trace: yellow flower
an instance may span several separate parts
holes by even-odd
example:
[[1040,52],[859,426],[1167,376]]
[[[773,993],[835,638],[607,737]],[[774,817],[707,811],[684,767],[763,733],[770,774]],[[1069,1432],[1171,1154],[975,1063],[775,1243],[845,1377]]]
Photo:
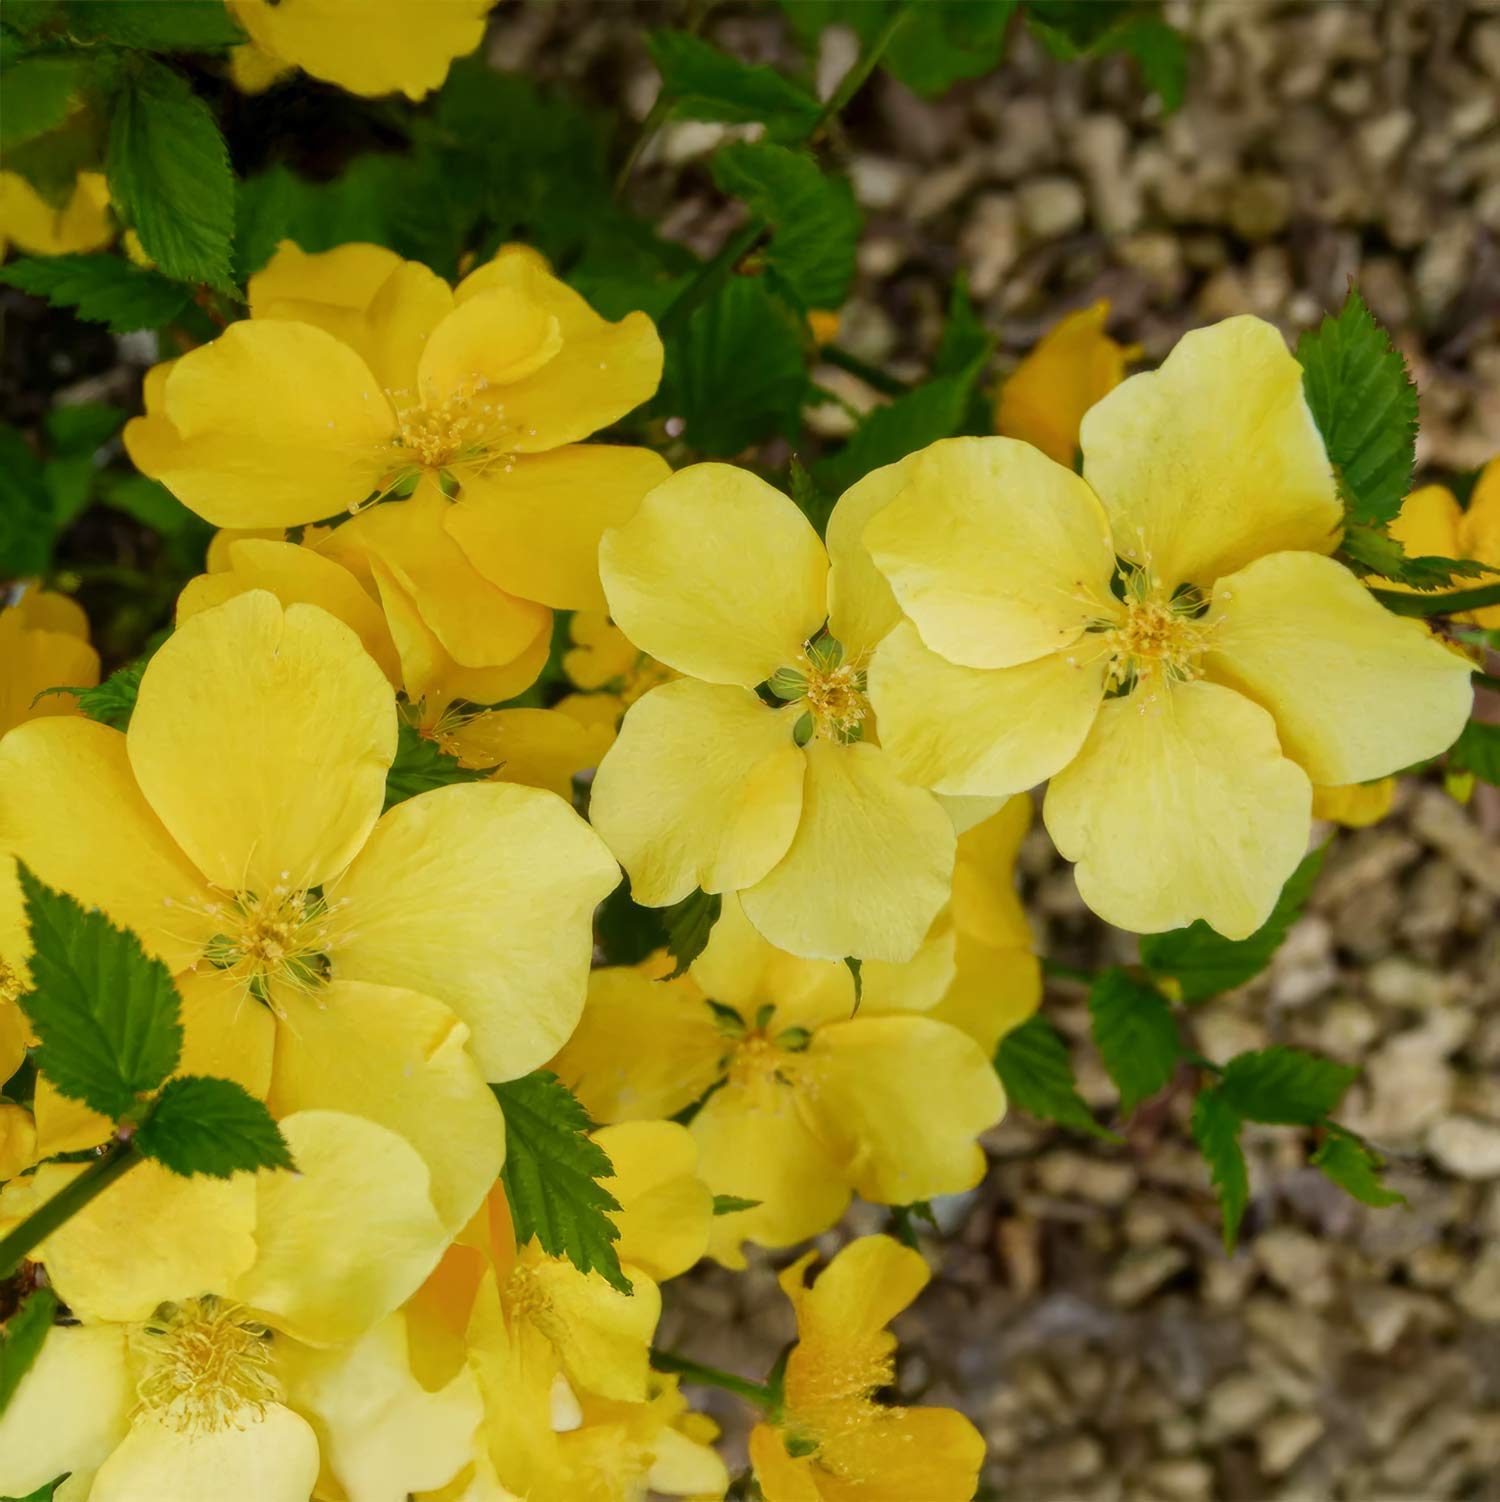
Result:
[[[1388,528],[1409,556],[1435,555],[1443,557],[1474,560],[1494,565],[1494,571],[1500,575],[1500,457],[1485,466],[1472,490],[1467,509],[1461,509],[1452,493],[1441,484],[1421,487],[1406,498],[1400,513]],[[1489,629],[1500,629],[1500,606],[1490,606],[1455,617]],[[1380,588],[1410,592],[1410,587],[1395,581],[1379,580]],[[1484,580],[1459,581],[1455,588],[1476,587]]]
[[885,1327],[916,1298],[930,1277],[921,1255],[884,1236],[866,1236],[844,1247],[808,1288],[805,1275],[816,1254],[810,1253],[783,1271],[778,1280],[797,1311],[798,1339],[786,1363],[783,1410],[770,1422],[758,1424],[750,1436],[750,1458],[766,1502],[950,1502],[967,1502],[975,1493],[985,1443],[969,1420],[949,1408],[890,1408],[876,1399],[878,1391],[893,1384],[896,1340]]
[[[0,1102],[0,1184],[15,1177],[36,1161],[36,1131],[32,1114],[23,1106],[7,1102]],[[0,1029],[7,1025],[0,1019]]]
[[679,677],[676,672],[637,649],[606,614],[596,611],[577,611],[569,620],[570,637],[574,645],[563,654],[562,667],[569,680],[577,687],[591,694],[610,695],[617,705],[616,718],[651,689]]
[[613,740],[613,725],[588,722],[568,712],[566,701],[554,709],[525,708],[501,709],[468,716],[458,715],[439,720],[427,734],[443,749],[469,767],[494,767],[496,779],[547,789],[571,801],[573,778],[597,765]]
[[[277,1328],[277,1322],[239,1299],[202,1293],[165,1300],[134,1318],[94,1318],[52,1330],[0,1423],[0,1491],[20,1496],[69,1471],[59,1499],[191,1499],[200,1502],[306,1502],[322,1469],[350,1502],[377,1502],[450,1481],[467,1463],[482,1409],[477,1381],[465,1367],[429,1390],[413,1376],[405,1314],[388,1313],[352,1343],[318,1350]],[[306,1253],[315,1260],[324,1255],[328,1220],[305,1216],[281,1227],[284,1235],[312,1234]],[[375,1249],[362,1239],[369,1229],[390,1230],[386,1218],[360,1219],[341,1240],[358,1259]],[[345,1213],[367,1209],[347,1194],[342,1171],[323,1183]],[[376,1256],[410,1263],[402,1246],[386,1241]],[[441,1245],[427,1245],[423,1253],[429,1266]],[[336,1300],[344,1291],[336,1284],[321,1291]],[[361,1150],[380,1149],[380,1142],[359,1142]],[[292,1123],[306,1141],[306,1121]]]
[[[810,957],[906,960],[916,951],[949,891],[955,838],[950,818],[931,795],[903,781],[877,741],[864,694],[866,658],[894,614],[887,591],[858,549],[859,526],[888,471],[877,471],[844,496],[829,523],[829,551],[791,500],[747,472],[719,464],[691,466],[655,488],[628,522],[604,534],[599,562],[613,618],[634,645],[686,676],[650,690],[631,707],[592,784],[591,818],[629,873],[635,900],[651,906],[670,905],[695,890],[740,893],[746,915],[773,944]],[[763,683],[782,703],[776,708],[756,692]]]
[[887,756],[906,778],[944,793],[1000,796],[1052,778],[1044,808],[1047,827],[1089,906],[1115,926],[1150,933],[1204,919],[1226,937],[1244,938],[1263,922],[1307,845],[1312,786],[1368,781],[1442,751],[1458,735],[1471,707],[1470,665],[1442,647],[1421,624],[1389,614],[1332,558],[1342,514],[1324,445],[1303,397],[1301,371],[1273,326],[1245,316],[1185,336],[1159,371],[1130,378],[1085,417],[1082,479],[1023,443],[1003,438],[946,440],[903,463],[907,484],[866,527],[864,541],[910,619],[888,635],[873,659],[869,685]]
[[1061,318],[1005,380],[995,401],[996,432],[1028,442],[1061,464],[1072,468],[1078,451],[1080,426],[1085,413],[1123,381],[1126,364],[1141,357],[1139,346],[1123,346],[1104,333],[1111,306],[1104,299]]
[[[608,324],[524,248],[507,248],[452,289],[424,267],[363,244],[309,257],[288,244],[249,285],[252,318],[231,325],[218,339],[148,374],[145,416],[128,423],[124,439],[135,463],[216,525],[236,529],[298,526],[349,510],[360,514],[317,539],[318,550],[352,570],[381,601],[406,677],[422,680],[448,664],[477,672],[546,658],[551,607],[602,608],[596,552],[601,531],[629,515],[645,491],[668,473],[664,460],[645,449],[578,442],[651,396],[660,377],[661,345],[648,318],[638,313]],[[452,684],[453,696],[495,702],[494,685]]]
[[235,84],[248,93],[260,92],[293,66],[357,95],[380,96],[400,91],[416,101],[443,84],[453,60],[475,51],[483,37],[487,14],[495,0],[225,0],[230,11],[252,40],[236,50],[232,63]]
[[[618,878],[603,843],[563,801],[543,791],[494,782],[439,788],[380,812],[397,730],[393,693],[353,632],[322,610],[253,590],[187,619],[150,661],[127,734],[77,717],[31,721],[0,741],[0,842],[49,881],[129,927],[179,976],[185,1031],[182,1071],[232,1076],[282,1116],[316,1107],[351,1112],[389,1127],[417,1150],[431,1175],[431,1204],[450,1231],[463,1226],[494,1180],[503,1156],[503,1122],[485,1080],[513,1078],[543,1062],[570,1032],[583,1004],[593,908]],[[110,1126],[41,1080],[35,1106],[42,1152],[99,1142]]]
[[47,688],[93,686],[99,682],[99,659],[88,639],[88,622],[80,606],[65,596],[41,590],[28,584],[16,604],[0,609],[0,663],[5,664],[0,677],[0,735],[20,723],[37,717],[79,714],[77,700],[70,694],[49,694],[38,698]]
[[731,895],[704,951],[685,978],[657,981],[663,965],[595,970],[583,1019],[552,1065],[598,1121],[621,1122],[670,1117],[702,1101],[688,1128],[698,1146],[698,1172],[714,1193],[761,1201],[752,1208],[712,1218],[708,1252],[730,1266],[744,1266],[742,1241],[785,1246],[824,1230],[838,1219],[853,1192],[879,1203],[903,1203],[970,1188],[982,1177],[985,1157],[974,1139],[1003,1116],[1004,1096],[991,1065],[974,1041],[956,1028],[923,1015],[945,993],[955,974],[953,933],[934,937],[908,964],[865,963],[862,1002],[856,1012],[852,978],[844,964],[803,960],[773,949],[753,929]]
[[1351,828],[1367,827],[1380,821],[1389,812],[1393,802],[1396,782],[1395,777],[1384,777],[1372,782],[1332,787],[1317,786],[1313,788],[1312,814],[1314,818],[1338,823]]
[[107,180],[102,172],[80,172],[68,201],[60,209],[44,200],[24,177],[9,171],[0,173],[0,258],[12,247],[29,255],[56,255],[94,251],[105,248],[115,236]]

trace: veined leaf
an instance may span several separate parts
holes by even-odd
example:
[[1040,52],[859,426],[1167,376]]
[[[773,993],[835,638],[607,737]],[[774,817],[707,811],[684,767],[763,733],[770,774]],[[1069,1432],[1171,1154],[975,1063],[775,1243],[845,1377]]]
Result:
[[186,286],[111,254],[79,254],[21,259],[0,270],[0,281],[47,300],[52,306],[72,308],[82,319],[103,324],[115,333],[155,327],[171,322],[185,307],[191,294]]
[[1405,1196],[1386,1187],[1379,1176],[1385,1161],[1366,1143],[1342,1128],[1332,1128],[1310,1159],[1310,1163],[1352,1197],[1364,1204],[1377,1208],[1406,1203]]
[[180,1076],[169,1081],[135,1134],[135,1145],[144,1154],[178,1175],[204,1174],[218,1179],[263,1168],[295,1170],[289,1147],[265,1104],[232,1080],[200,1076]]
[[1167,999],[1157,989],[1116,966],[1099,975],[1089,992],[1088,1003],[1094,1038],[1107,1072],[1121,1092],[1121,1113],[1128,1116],[1140,1102],[1162,1090],[1172,1078],[1182,1052],[1178,1027]]
[[686,972],[691,964],[703,951],[722,910],[722,894],[708,894],[699,890],[662,911],[661,915],[667,936],[667,947],[675,962],[674,968],[666,979],[674,979]]
[[1233,1251],[1249,1193],[1247,1164],[1238,1138],[1243,1121],[1219,1089],[1211,1088],[1200,1093],[1195,1101],[1191,1119],[1191,1133],[1208,1165],[1221,1208],[1223,1240],[1226,1250]]
[[384,810],[426,791],[453,784],[487,780],[495,768],[466,768],[454,757],[441,750],[435,742],[426,737],[414,726],[403,719],[399,723],[396,756],[387,774]]
[[1270,1124],[1313,1125],[1323,1120],[1337,1105],[1359,1070],[1295,1048],[1277,1045],[1238,1055],[1227,1063],[1217,1089],[1226,1103],[1245,1119]]
[[807,89],[769,67],[745,64],[700,38],[676,29],[650,32],[646,45],[662,77],[663,94],[670,102],[669,117],[729,123],[762,122],[773,140],[801,140],[810,132],[821,108],[818,101]]
[[1066,1043],[1050,1023],[1038,1013],[1003,1037],[993,1061],[1011,1104],[1036,1116],[1113,1142],[1119,1139],[1099,1125],[1078,1091]]

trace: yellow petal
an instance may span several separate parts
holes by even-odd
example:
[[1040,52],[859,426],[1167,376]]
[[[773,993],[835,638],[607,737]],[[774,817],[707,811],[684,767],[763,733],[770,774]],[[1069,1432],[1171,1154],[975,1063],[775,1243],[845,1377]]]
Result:
[[372,829],[382,806],[386,773],[396,750],[396,714],[390,686],[353,631],[321,609],[300,603],[285,607],[270,592],[255,590],[187,620],[160,648],[144,674],[127,737],[131,765],[142,790],[163,822],[211,882],[228,891],[270,892],[278,883],[298,889],[323,882],[347,865]]
[[33,1102],[36,1156],[44,1157],[96,1147],[107,1141],[113,1135],[114,1121],[93,1111],[81,1102],[62,1095],[45,1076],[38,1076]]
[[[179,1176],[148,1160],[135,1166],[52,1234],[31,1254],[43,1262],[60,1298],[81,1318],[118,1321],[145,1320],[161,1302],[181,1297],[185,1290],[227,1289],[256,1254],[251,1234],[256,1213],[253,1179],[242,1174],[228,1180]],[[17,1220],[35,1211],[85,1169],[79,1164],[42,1165],[32,1177],[11,1182],[0,1196],[0,1223]],[[123,1245],[132,1248],[130,1257],[119,1254]]]
[[594,970],[589,978],[587,1003],[577,1028],[549,1066],[575,1092],[593,1119],[608,1122],[669,1117],[689,1106],[717,1079],[724,1042],[696,984],[688,977],[659,982],[636,968],[614,967]]
[[24,584],[19,598],[11,608],[26,628],[69,635],[85,642],[89,639],[89,624],[87,614],[77,601],[66,595],[37,587],[37,581],[29,581]]
[[804,1286],[808,1257],[783,1271],[779,1279],[782,1289],[792,1301],[797,1315],[800,1342],[808,1344],[829,1340],[854,1342],[882,1331],[917,1298],[931,1277],[922,1255],[885,1235],[866,1235],[846,1244],[817,1276],[811,1287]]
[[869,690],[884,753],[906,780],[951,795],[1006,795],[1025,791],[1066,765],[1084,742],[1103,698],[1107,663],[1102,654],[1082,644],[1071,653],[1050,654],[1015,667],[990,670],[956,666],[925,646],[912,623],[904,622],[887,637],[875,654],[869,673]]
[[1106,702],[1082,752],[1050,784],[1043,809],[1047,828],[1063,858],[1076,862],[1075,877],[1082,900],[1111,924],[1137,932],[1157,932],[1203,919],[1227,938],[1244,939],[1263,923],[1307,846],[1312,792],[1305,773],[1282,755],[1273,720],[1265,711],[1230,689],[1200,681],[1167,689],[1143,704],[1137,694]]
[[1121,555],[1148,567],[1167,591],[1188,580],[1205,586],[1262,555],[1291,548],[1330,554],[1336,545],[1343,514],[1323,442],[1303,395],[1302,372],[1276,327],[1247,315],[1185,334],[1158,370],[1133,376],[1088,411],[1082,426],[1085,476],[1106,506]]
[[724,464],[698,464],[681,471],[649,492],[630,521],[603,534],[599,566],[612,617],[636,646],[679,671],[710,682],[753,687],[796,660],[805,641],[817,633],[826,613],[827,558],[817,534],[792,501],[750,473]]
[[1312,812],[1314,818],[1338,823],[1346,827],[1361,828],[1377,823],[1390,811],[1394,798],[1396,778],[1385,777],[1372,782],[1332,787],[1314,786]]
[[422,1282],[436,1265],[449,1238],[431,1203],[429,1171],[415,1149],[393,1131],[361,1117],[314,1109],[282,1119],[280,1125],[296,1164],[296,1172],[261,1170],[254,1183],[256,1256],[253,1264],[234,1282],[184,1284],[180,1286],[225,1288],[281,1330],[311,1345],[328,1346],[352,1340],[397,1308]]
[[0,1183],[15,1177],[45,1155],[37,1149],[38,1135],[32,1113],[23,1106],[0,1101]]
[[358,636],[362,645],[393,684],[400,685],[400,665],[380,606],[350,572],[313,549],[280,541],[249,538],[231,541],[226,548],[226,566],[220,571],[200,575],[189,581],[176,603],[177,624],[251,589],[264,589],[274,594],[284,606],[301,603],[318,606],[351,628]]
[[148,951],[163,958],[174,971],[195,961],[212,932],[191,910],[209,899],[202,877],[174,842],[143,796],[129,767],[125,734],[94,722],[69,716],[35,721],[11,731],[0,744],[0,845],[26,862],[42,880],[104,910],[116,923],[136,931]]
[[863,542],[927,645],[951,662],[995,669],[1027,662],[1072,644],[1109,606],[1115,553],[1104,511],[1086,483],[1027,444],[1005,438],[960,438],[938,442],[908,462],[906,486],[866,527]]
[[301,0],[289,7],[266,0],[231,0],[231,9],[254,43],[275,57],[350,92],[371,98],[400,91],[417,100],[442,84],[452,61],[475,50],[484,35],[484,18],[493,0],[452,0],[415,7],[407,0]]
[[198,1432],[171,1429],[149,1417],[136,1418],[123,1442],[98,1471],[89,1502],[163,1502],[167,1498],[192,1498],[194,1502],[306,1502],[319,1474],[318,1440],[305,1420],[280,1404],[271,1404],[244,1426]]
[[1204,663],[1209,674],[1271,711],[1284,754],[1301,765],[1315,784],[1330,785],[1369,781],[1440,753],[1456,739],[1472,710],[1471,664],[1441,645],[1422,623],[1386,612],[1352,574],[1331,559],[1307,553],[1281,553],[1262,558],[1216,584],[1209,618],[1213,646]]
[[460,494],[444,523],[475,568],[492,583],[519,596],[559,608],[603,610],[605,598],[599,579],[599,543],[604,531],[628,521],[649,489],[667,479],[671,470],[661,457],[648,449],[602,444],[575,444],[544,453],[519,457],[509,466],[485,468],[463,476]]
[[454,395],[493,392],[492,402],[504,416],[507,432],[512,421],[502,388],[537,371],[556,355],[563,342],[556,318],[513,288],[497,288],[472,296],[453,308],[428,337],[419,365],[419,383],[423,404],[434,409]]
[[484,1414],[475,1374],[465,1367],[439,1391],[427,1392],[411,1373],[405,1317],[397,1312],[378,1324],[353,1345],[328,1352],[291,1346],[282,1364],[287,1375],[288,1401],[314,1425],[325,1467],[339,1483],[348,1502],[382,1502],[446,1484],[471,1460],[475,1431]]
[[25,178],[18,173],[0,172],[0,220],[3,224],[0,245],[7,241],[30,255],[49,256],[102,250],[114,238],[115,226],[109,212],[109,194],[103,173],[81,172],[66,203],[60,209],[42,198]]
[[1010,946],[1028,947],[1031,941],[1030,926],[1017,889],[1015,868],[1018,853],[1032,822],[1032,802],[1027,796],[1019,795],[1009,798],[997,813],[959,836],[956,858],[952,902],[954,922],[960,931],[998,949]]
[[430,337],[453,310],[453,292],[445,281],[420,262],[398,262],[377,290],[352,331],[349,342],[364,358],[398,410],[415,402],[421,361]]
[[961,932],[957,937],[955,977],[945,997],[926,1015],[958,1028],[975,1040],[986,1059],[992,1059],[1001,1039],[1037,1011],[1042,995],[1041,961],[1026,947],[992,947]]
[[6,666],[0,681],[0,735],[31,718],[80,714],[76,697],[68,693],[42,695],[44,690],[57,687],[91,687],[99,682],[99,658],[86,639],[70,632],[34,627],[21,606],[0,610],[0,658]]
[[644,1120],[603,1127],[592,1135],[608,1155],[615,1172],[607,1186],[622,1208],[611,1216],[621,1233],[616,1249],[622,1261],[639,1268],[659,1283],[690,1269],[706,1252],[713,1215],[713,1195],[698,1174],[698,1146],[687,1128],[669,1120]]
[[162,413],[131,420],[125,432],[126,446],[137,467],[163,483],[189,507],[219,527],[293,526],[336,515],[366,499],[390,465],[395,420],[374,376],[358,354],[321,329],[295,322],[250,319],[231,324],[217,339],[176,360],[166,380]]
[[390,986],[343,980],[322,987],[315,996],[287,995],[281,999],[286,1015],[276,1030],[275,1076],[268,1103],[276,1117],[317,1109],[343,1112],[371,1120],[399,1134],[420,1153],[430,1171],[432,1201],[445,1227],[456,1233],[477,1210],[497,1178],[504,1158],[505,1128],[499,1106],[467,1051],[468,1030],[447,1007],[427,996]]
[[316,302],[356,310],[365,310],[391,274],[405,264],[400,256],[388,248],[370,243],[350,242],[319,253],[304,252],[293,240],[281,240],[267,265],[248,279],[247,294],[251,317],[265,317],[270,304],[291,300]]
[[250,997],[240,980],[208,966],[177,978],[184,1037],[178,1073],[230,1078],[258,1098],[264,1099],[270,1086],[277,1027],[276,1020],[268,1007]]
[[699,1172],[713,1193],[760,1201],[754,1208],[713,1217],[708,1254],[729,1267],[744,1267],[743,1241],[752,1241],[768,1247],[787,1246],[818,1233],[835,1223],[849,1202],[850,1190],[840,1162],[810,1127],[794,1086],[758,1080],[746,1085],[732,1079],[710,1096],[689,1125],[700,1151]]
[[803,799],[803,756],[793,742],[791,720],[743,689],[683,679],[665,684],[642,697],[626,714],[618,738],[597,769],[591,799],[591,820],[629,874],[636,902],[661,907],[680,900],[697,887],[714,893],[744,888],[762,878],[786,852],[797,826]]
[[921,1407],[883,1410],[877,1419],[831,1441],[824,1450],[834,1474],[822,1482],[824,1502],[909,1502],[917,1495],[930,1502],[968,1502],[974,1495],[985,1454],[984,1439],[969,1419],[952,1409]]
[[824,1502],[824,1494],[814,1476],[814,1461],[810,1456],[794,1457],[788,1453],[777,1430],[765,1423],[759,1423],[752,1429],[749,1440],[749,1456],[756,1480],[766,1502]]
[[[1470,495],[1468,507],[1459,525],[1459,556],[1475,559],[1491,565],[1495,573],[1500,573],[1500,459],[1494,459],[1484,467]],[[1482,627],[1493,630],[1500,629],[1500,606],[1487,606],[1471,613],[1472,620]]]
[[931,795],[901,780],[880,748],[862,743],[843,745],[817,737],[806,748],[806,776],[800,822],[787,853],[765,878],[741,893],[745,915],[772,943],[797,955],[832,960],[850,956],[898,962],[912,959],[949,892],[956,838],[950,820]]
[[601,318],[579,295],[551,274],[540,257],[526,248],[505,247],[492,260],[474,271],[454,290],[458,305],[492,291],[508,289],[554,318],[562,338],[561,349],[535,374],[507,385],[502,394],[508,418],[523,431],[514,444],[515,452],[533,453],[576,442],[608,427],[654,394],[660,380],[663,356],[661,342],[649,317],[636,311],[613,323]]
[[870,472],[840,497],[829,517],[825,531],[830,567],[827,590],[830,633],[844,645],[846,659],[863,659],[901,620],[901,609],[884,575],[879,572],[863,540],[868,523],[906,489],[916,455]]
[[[1462,557],[1460,537],[1464,514],[1451,492],[1441,484],[1418,488],[1406,497],[1396,518],[1390,523],[1389,532],[1409,557],[1436,556],[1452,558]],[[1380,580],[1380,588],[1412,592],[1411,586],[1392,580]]]
[[354,932],[335,954],[336,975],[423,991],[448,1005],[472,1030],[470,1048],[486,1080],[515,1078],[544,1063],[568,1037],[581,1013],[592,948],[591,911],[618,882],[618,869],[598,836],[559,797],[537,789],[491,782],[443,787],[396,805],[381,820],[357,860],[329,891],[331,901],[347,897]]
[[1104,331],[1111,307],[1104,299],[1060,318],[1003,383],[996,404],[996,432],[1030,443],[1059,463],[1072,469],[1077,453],[1081,420],[1087,410],[1121,383],[1131,350],[1110,338]]
[[84,1326],[53,1327],[0,1417],[0,1492],[9,1497],[26,1498],[67,1471],[83,1487],[126,1434],[135,1397],[127,1364],[126,1331],[118,1325]]
[[559,710],[521,708],[485,712],[464,723],[446,738],[462,762],[473,767],[494,766],[498,780],[545,789],[571,801],[573,779],[580,773],[596,766],[613,740],[613,726],[587,725]]
[[1005,1096],[991,1063],[972,1038],[952,1027],[921,1015],[858,1018],[818,1029],[808,1049],[807,1066],[816,1087],[808,1102],[822,1135],[842,1159],[849,1181],[860,1196],[876,1202],[905,1204],[971,1188],[984,1175],[985,1157],[976,1140],[979,1134],[998,1123],[1005,1111]]

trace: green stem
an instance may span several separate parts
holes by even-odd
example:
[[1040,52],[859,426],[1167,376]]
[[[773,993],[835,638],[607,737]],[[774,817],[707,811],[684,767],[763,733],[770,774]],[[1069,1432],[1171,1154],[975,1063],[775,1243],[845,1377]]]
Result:
[[894,398],[904,395],[910,388],[906,383],[836,346],[827,344],[820,352],[820,358],[828,364],[852,374],[880,393]]
[[143,1158],[131,1140],[116,1139],[107,1150],[79,1175],[0,1240],[0,1279],[11,1277],[28,1253],[88,1204]]
[[677,1374],[692,1382],[716,1387],[734,1394],[768,1412],[775,1402],[771,1389],[766,1385],[742,1378],[661,1348],[652,1347],[650,1357],[652,1366],[659,1371]]
[[846,73],[824,106],[807,137],[811,141],[826,123],[841,111],[868,79],[897,30],[906,22],[912,7],[906,3],[892,12],[880,30]]
[[1500,583],[1446,593],[1410,593],[1375,589],[1370,592],[1380,603],[1395,614],[1420,617],[1455,614],[1488,606],[1500,604]]

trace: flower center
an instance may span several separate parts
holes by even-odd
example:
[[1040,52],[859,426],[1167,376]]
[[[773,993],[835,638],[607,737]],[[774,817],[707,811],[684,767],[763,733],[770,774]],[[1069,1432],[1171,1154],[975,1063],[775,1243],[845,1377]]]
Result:
[[854,662],[845,660],[843,645],[826,633],[805,644],[794,665],[778,669],[767,684],[776,697],[802,706],[804,711],[795,728],[796,741],[803,746],[816,736],[845,744],[862,739],[869,707],[866,695],[866,674]]
[[1147,571],[1129,568],[1124,575],[1125,595],[1122,608],[1110,619],[1100,621],[1093,629],[1102,632],[1108,655],[1108,682],[1111,689],[1129,692],[1140,686],[1189,682],[1202,676],[1202,657],[1210,645],[1215,625],[1202,619],[1204,597],[1194,588],[1168,597]]
[[506,443],[515,431],[505,420],[505,403],[490,398],[488,380],[470,377],[436,403],[406,401],[414,394],[407,388],[386,391],[397,418],[396,446],[405,451],[408,461],[422,469],[439,470],[462,461],[502,461],[508,470],[513,460]]
[[894,1381],[893,1343],[888,1336],[876,1335],[861,1341],[818,1339],[798,1344],[787,1374],[787,1411],[783,1433],[793,1453],[816,1454],[822,1467],[852,1480],[865,1473],[860,1437],[881,1422],[888,1412],[872,1395]]
[[151,1320],[133,1328],[129,1339],[143,1366],[136,1390],[141,1410],[167,1427],[183,1433],[199,1434],[243,1427],[261,1417],[266,1407],[281,1400],[284,1393],[271,1367],[271,1337],[266,1327],[250,1319],[242,1306],[209,1296],[161,1306]]
[[555,1345],[560,1345],[569,1337],[566,1323],[556,1310],[551,1295],[532,1267],[519,1261],[508,1276],[503,1294],[503,1301],[512,1321],[526,1320],[542,1335]]

